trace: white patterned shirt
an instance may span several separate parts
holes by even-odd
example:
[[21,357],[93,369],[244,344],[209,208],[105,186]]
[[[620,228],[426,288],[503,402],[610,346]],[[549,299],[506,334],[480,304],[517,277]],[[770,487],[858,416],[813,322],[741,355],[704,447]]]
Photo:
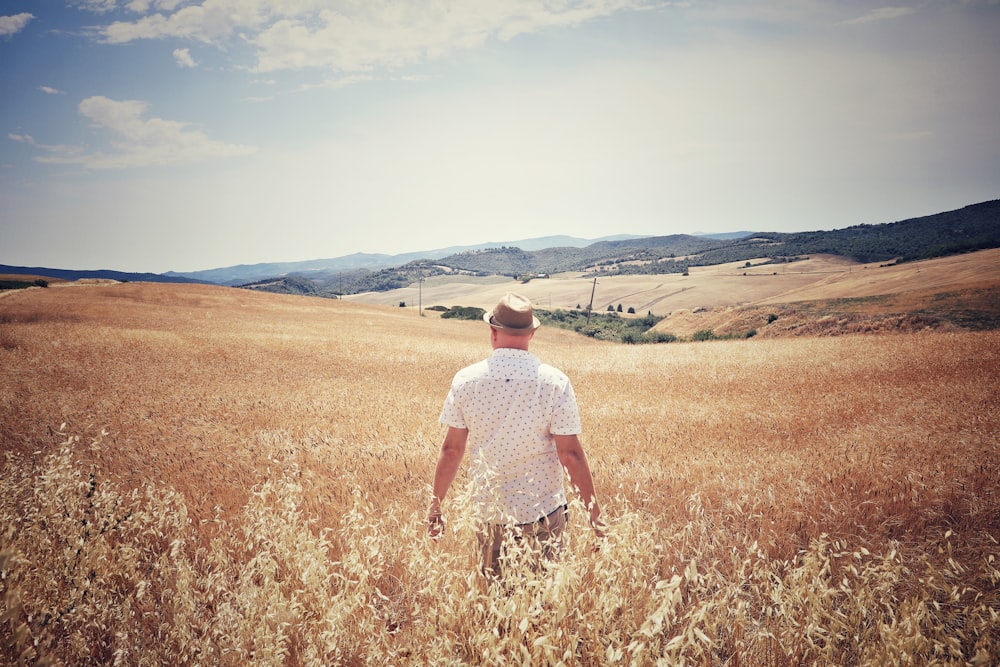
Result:
[[580,434],[581,422],[574,392],[569,378],[558,369],[540,362],[536,356],[527,351],[509,348],[497,348],[489,358],[460,370],[455,376],[439,420],[444,425],[469,430],[468,442],[475,497],[485,520],[496,522],[531,523],[549,514],[567,502],[563,482],[563,471],[552,436]]

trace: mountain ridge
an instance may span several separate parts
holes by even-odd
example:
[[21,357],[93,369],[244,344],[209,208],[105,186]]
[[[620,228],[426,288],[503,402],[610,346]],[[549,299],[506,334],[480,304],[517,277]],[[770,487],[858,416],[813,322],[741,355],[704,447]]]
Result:
[[644,236],[621,234],[591,239],[562,235],[545,236],[519,240],[455,246],[396,254],[368,253],[354,253],[347,255],[315,260],[245,264],[191,272],[168,272],[163,275],[188,277],[224,285],[232,286],[294,274],[305,274],[309,272],[336,272],[362,269],[375,270],[404,265],[417,260],[435,260],[465,252],[515,246],[530,251],[559,246],[566,247],[580,247],[607,240],[640,239]]
[[71,281],[83,279],[114,280],[120,282],[153,282],[193,284],[191,283],[213,284],[208,281],[200,280],[180,275],[174,275],[138,272],[128,272],[104,269],[92,270],[84,270],[64,269],[45,267],[29,267],[0,264],[0,275],[24,275],[39,276],[47,278]]
[[107,270],[88,271],[0,265],[0,274],[42,276],[61,279],[99,278],[123,281],[196,282],[232,286],[251,286],[265,290],[302,292],[303,282],[291,286],[280,284],[286,277],[311,281],[308,293],[324,296],[393,289],[435,275],[448,274],[520,276],[585,270],[596,275],[619,275],[631,273],[680,273],[691,267],[764,258],[773,263],[792,261],[805,254],[834,254],[860,261],[907,261],[1000,246],[1000,199],[971,204],[954,210],[888,223],[859,225],[826,231],[794,232],[734,232],[729,234],[648,236],[622,234],[591,239],[568,236],[549,236],[396,254],[358,253],[328,259],[239,265],[193,272],[135,273]]
[[[991,200],[959,209],[891,223],[858,225],[830,231],[785,233],[763,232],[736,238],[710,238],[680,234],[600,241],[578,248],[563,247],[529,251],[514,245],[470,250],[440,258],[415,260],[407,264],[373,271],[292,273],[286,278],[308,278],[311,282],[308,293],[329,297],[399,289],[436,276],[503,276],[520,279],[577,271],[593,277],[638,274],[686,274],[691,268],[737,262],[785,264],[813,255],[836,255],[862,263],[910,261],[1000,246],[1000,200]],[[303,292],[300,284],[280,283],[252,286],[258,290]]]

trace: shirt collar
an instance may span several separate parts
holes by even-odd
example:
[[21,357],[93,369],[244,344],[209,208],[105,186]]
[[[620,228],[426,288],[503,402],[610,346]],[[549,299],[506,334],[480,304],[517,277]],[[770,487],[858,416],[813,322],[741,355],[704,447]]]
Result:
[[534,354],[526,350],[522,350],[514,348],[498,348],[493,350],[492,356],[500,358],[525,359],[531,359],[536,358]]

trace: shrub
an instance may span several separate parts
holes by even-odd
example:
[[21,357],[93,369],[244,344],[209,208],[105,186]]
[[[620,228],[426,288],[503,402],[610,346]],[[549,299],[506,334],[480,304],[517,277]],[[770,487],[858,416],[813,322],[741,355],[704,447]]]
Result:
[[440,315],[442,319],[478,320],[481,320],[486,311],[478,307],[472,307],[454,306]]
[[716,337],[713,330],[709,329],[703,329],[695,332],[691,337],[692,341],[707,341],[716,339]]
[[33,282],[12,280],[0,280],[0,290],[24,289],[28,287],[32,286]]
[[653,337],[653,342],[658,343],[669,343],[678,341],[678,337],[672,333],[657,331],[647,335]]

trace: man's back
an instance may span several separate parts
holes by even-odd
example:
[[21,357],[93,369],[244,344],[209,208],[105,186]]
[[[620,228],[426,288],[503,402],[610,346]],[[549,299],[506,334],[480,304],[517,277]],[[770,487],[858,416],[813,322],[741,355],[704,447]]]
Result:
[[548,560],[556,557],[561,547],[567,517],[563,475],[565,469],[589,512],[591,525],[598,536],[604,536],[592,476],[579,436],[581,425],[574,392],[566,375],[527,352],[529,344],[540,324],[528,299],[509,292],[482,318],[489,326],[493,353],[488,359],[459,371],[455,376],[439,420],[448,426],[434,474],[433,493],[428,514],[428,532],[437,539],[443,534],[442,504],[468,448],[472,447],[472,475],[483,525],[478,532],[482,571],[492,577],[500,577],[502,546],[511,530],[515,540],[526,538],[536,546],[532,551]]
[[473,479],[477,486],[477,499],[485,509],[485,517],[492,521],[512,520],[516,523],[528,523],[548,514],[566,501],[563,485],[562,468],[551,435],[579,434],[581,425],[572,385],[566,375],[554,367],[542,363],[528,351],[499,347],[488,359],[463,369],[456,374],[439,421],[451,427],[468,429]]

